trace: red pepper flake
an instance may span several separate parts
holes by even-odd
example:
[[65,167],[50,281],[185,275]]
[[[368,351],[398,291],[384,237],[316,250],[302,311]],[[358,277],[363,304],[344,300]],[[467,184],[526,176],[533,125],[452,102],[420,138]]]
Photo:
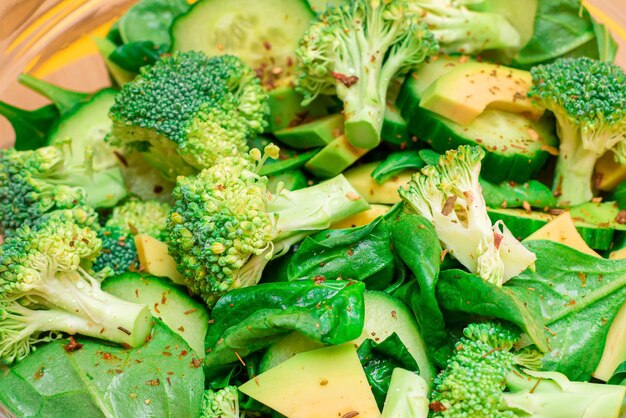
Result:
[[246,364],[239,354],[239,353],[235,351],[235,354],[241,364],[242,364],[245,368]]
[[531,211],[531,206],[528,202],[524,200],[522,203],[522,206],[524,210],[528,213],[532,212]]
[[106,352],[102,354],[103,359],[108,360],[110,360],[112,357],[110,353]]
[[[449,252],[449,248],[448,250],[447,248],[443,250],[440,255],[440,262],[443,262],[446,256]],[[422,226],[424,225],[419,225]]]
[[39,380],[43,377],[45,369],[44,366],[41,366],[36,372],[34,375],[34,380]]
[[162,355],[170,357],[168,356],[172,356],[172,353],[167,351],[164,351],[163,350]]
[[445,411],[447,409],[441,402],[437,401],[433,402],[429,405],[430,410],[437,413]]
[[622,224],[626,223],[626,210],[621,210],[617,215],[615,219],[615,222],[619,224]]
[[342,418],[353,418],[360,415],[359,412],[355,411],[350,411],[342,416]]
[[571,301],[570,299],[569,303],[568,301],[566,305],[567,307],[568,305],[572,306],[576,304],[576,301],[572,299]]
[[501,243],[504,237],[503,235],[497,232],[495,232],[493,233],[494,237],[494,245],[496,249],[499,249]]
[[164,189],[163,186],[159,185],[155,185],[153,189],[154,194],[158,194],[162,193]]
[[347,255],[350,256],[354,255],[354,251],[351,249],[350,248],[347,252]]
[[179,328],[178,326],[178,330],[182,332],[184,332],[185,331],[184,326],[180,326]]
[[116,157],[124,167],[128,167],[129,166],[128,162],[124,156],[120,153],[116,151],[113,151],[113,152]]
[[453,211],[455,202],[456,202],[457,198],[457,196],[450,196],[446,201],[441,211],[441,215],[447,216]]
[[360,195],[356,193],[351,191],[346,194],[346,198],[352,201],[357,201],[361,199],[361,197]]
[[200,367],[202,363],[200,359],[196,358],[193,358],[191,361],[190,366],[193,368],[198,368]]
[[159,302],[163,305],[165,304],[167,300],[166,293],[167,292],[163,292],[162,295],[161,302]]
[[126,334],[130,336],[131,334],[131,332],[123,327],[119,326],[118,325],[117,329]]
[[331,74],[336,80],[340,82],[345,86],[349,88],[353,85],[358,82],[359,78],[357,76],[353,75],[351,76],[337,72],[332,72]]
[[268,41],[264,41],[263,44],[264,49],[268,51],[270,51],[272,48],[272,46],[270,42]]
[[316,276],[314,279],[314,283],[315,285],[319,285],[323,284],[326,280],[326,278],[322,276]]
[[148,380],[146,381],[146,385],[151,386],[159,386],[160,384],[160,379],[156,379],[152,380]]
[[136,298],[139,298],[139,289],[137,288],[136,287],[135,292]]
[[170,376],[174,375],[174,372],[173,371],[169,371],[166,373]]
[[159,314],[161,313],[159,309],[158,308],[159,303],[158,302],[154,304],[154,308],[155,312],[157,312]]
[[577,274],[579,279],[581,282],[581,287],[586,287],[587,274],[583,272],[578,272]]
[[169,387],[170,386],[172,385],[170,377],[168,377],[170,376],[166,377],[167,382],[168,382]]
[[392,309],[391,314],[392,319],[395,319],[393,320],[397,319],[397,313],[394,309],[393,311]]
[[197,309],[195,308],[188,310],[184,312],[184,315],[189,315],[197,311]]
[[79,343],[75,340],[73,336],[69,336],[69,342],[65,345],[64,346],[64,350],[67,352],[73,352],[79,350],[83,347],[83,344]]

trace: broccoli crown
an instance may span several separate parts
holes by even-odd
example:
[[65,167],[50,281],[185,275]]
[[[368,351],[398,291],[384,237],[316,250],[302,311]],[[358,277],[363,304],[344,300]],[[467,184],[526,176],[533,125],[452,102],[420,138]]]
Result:
[[555,113],[561,124],[566,123],[577,126],[581,131],[582,147],[600,153],[611,148],[626,138],[626,106],[626,75],[621,67],[611,63],[596,60],[586,57],[577,58],[561,58],[550,64],[535,66],[531,71],[533,86],[529,92],[529,96],[536,99],[539,103]]
[[535,368],[540,365],[540,355],[533,351],[523,352],[521,356],[511,351],[521,336],[518,332],[503,325],[487,322],[468,325],[463,332],[464,336],[457,343],[456,350],[449,360],[446,367],[435,379],[434,384],[435,388],[431,398],[431,408],[435,416],[448,417],[488,418],[495,417],[516,417],[516,414],[507,408],[501,409],[501,399],[506,386],[506,376],[519,364]]
[[0,151],[0,213],[0,224],[3,233],[9,234],[22,225],[31,223],[46,213],[59,209],[71,208],[86,203],[86,194],[83,188],[68,185],[72,176],[77,175],[85,175],[68,169],[64,163],[66,155],[61,147],[45,147],[32,151],[17,151],[13,149],[7,149]]
[[[421,19],[426,23],[439,42],[443,51],[450,54],[457,53],[473,54],[485,50],[522,47],[520,34],[508,20],[498,12],[493,12],[481,1],[431,0],[409,0],[410,8],[413,12],[419,14]],[[471,3],[476,3],[476,7]]]
[[411,12],[407,0],[376,1],[372,0],[355,0],[336,7],[330,7],[316,19],[300,41],[296,54],[299,60],[297,90],[304,95],[304,103],[309,103],[319,94],[336,94],[344,103],[344,114],[346,118],[346,133],[349,141],[358,146],[371,148],[379,143],[388,86],[393,77],[404,75],[438,50],[438,45],[430,31],[420,22],[418,13]]
[[144,342],[151,329],[151,317],[147,306],[122,301],[102,291],[99,283],[89,272],[95,259],[100,255],[102,242],[97,235],[97,217],[91,207],[76,207],[72,209],[54,211],[44,215],[30,226],[26,225],[15,231],[0,248],[0,360],[9,363],[23,358],[31,351],[34,344],[52,339],[61,332],[72,334],[78,333],[136,347]]
[[266,210],[268,199],[267,178],[256,174],[256,166],[251,159],[243,157],[227,157],[209,169],[204,170],[195,177],[185,177],[179,179],[173,193],[176,202],[168,219],[168,243],[170,252],[177,262],[179,271],[190,280],[188,285],[192,291],[203,296],[206,300],[213,299],[213,295],[224,293],[233,284],[237,271],[241,269],[252,255],[260,255],[270,249],[274,233],[274,220]]
[[211,166],[221,157],[237,155],[247,151],[246,139],[262,131],[266,125],[265,117],[269,110],[268,98],[254,72],[235,56],[224,55],[210,58],[200,52],[191,51],[165,56],[152,66],[143,67],[139,76],[123,87],[110,111],[110,115],[114,123],[111,135],[114,144],[125,145],[132,149],[146,152],[146,160],[160,170],[167,178],[175,179],[177,175],[187,175]]
[[210,390],[205,390],[202,405],[202,409],[200,418],[239,418],[239,406],[238,391],[235,386],[228,386],[224,388],[216,391]]
[[143,201],[134,199],[114,208],[110,218],[106,222],[106,227],[118,228],[124,233],[128,235],[138,233],[151,235],[156,238],[161,238],[166,228],[167,218],[171,209],[170,205],[156,200],[149,200]]
[[93,270],[103,276],[118,275],[128,271],[136,265],[138,258],[137,250],[132,235],[117,227],[108,227],[108,226],[99,230],[97,235],[102,242],[102,252],[95,260],[93,266]]

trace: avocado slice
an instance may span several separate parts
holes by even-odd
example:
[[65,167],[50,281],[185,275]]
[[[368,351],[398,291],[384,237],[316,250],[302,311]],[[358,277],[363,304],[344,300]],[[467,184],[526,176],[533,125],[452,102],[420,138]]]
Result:
[[305,168],[314,175],[319,178],[329,178],[338,175],[364,155],[370,150],[356,147],[349,143],[345,135],[341,135],[326,146],[305,164]]
[[413,372],[400,368],[395,368],[392,373],[390,383],[381,418],[393,418],[407,416],[414,418],[427,418],[429,414],[429,390],[427,382],[420,376]]
[[622,306],[613,320],[607,335],[605,347],[600,361],[596,369],[592,375],[596,378],[604,381],[608,381],[618,366],[626,360],[626,301]]
[[597,161],[594,174],[594,187],[599,190],[604,191],[612,191],[622,182],[626,181],[626,166],[615,161],[613,152],[608,152]]
[[274,134],[282,143],[296,149],[305,149],[323,146],[327,145],[335,139],[344,133],[344,119],[342,114],[333,114],[310,122],[276,131]]
[[413,175],[417,170],[408,169],[401,172],[382,184],[377,183],[371,176],[372,172],[381,164],[380,160],[355,167],[345,172],[344,174],[346,178],[357,191],[368,203],[387,204],[391,205],[400,202],[401,199],[398,193],[398,189],[407,185]]
[[456,68],[468,62],[473,62],[472,58],[465,56],[455,56],[441,55],[439,56],[431,57],[430,62],[420,65],[419,70],[409,75],[412,79],[412,87],[418,96],[421,98],[428,87],[441,77],[452,71]]
[[537,107],[527,96],[528,91],[532,85],[532,78],[529,72],[493,64],[473,62],[466,62],[441,76],[425,90],[420,102],[421,107],[441,115],[459,124],[466,125],[470,123],[487,108],[497,109],[515,113],[523,113],[536,120],[542,116],[544,109]]
[[333,106],[332,99],[326,96],[320,96],[307,106],[302,106],[303,97],[291,86],[282,86],[269,91],[269,100],[270,114],[268,118],[269,125],[267,131],[272,133],[277,131],[325,116],[329,114],[328,108]]

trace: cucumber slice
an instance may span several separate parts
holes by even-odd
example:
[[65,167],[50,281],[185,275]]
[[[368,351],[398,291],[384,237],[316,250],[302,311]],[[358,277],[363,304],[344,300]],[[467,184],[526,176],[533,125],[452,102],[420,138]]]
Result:
[[106,280],[102,286],[103,290],[126,301],[147,304],[153,316],[159,318],[173,331],[182,337],[197,354],[204,357],[204,339],[208,329],[209,315],[204,305],[191,298],[184,287],[178,286],[165,279],[152,276],[145,276],[129,272]]
[[[522,240],[526,238],[552,220],[558,216],[549,213],[537,212],[527,212],[522,209],[488,209],[488,214],[493,223],[501,219],[516,238]],[[582,221],[580,217],[574,220],[576,228],[589,247],[596,250],[607,250],[611,248],[614,234],[614,229],[597,225]],[[571,217],[575,218],[573,212]]]
[[399,145],[406,144],[411,139],[411,135],[409,133],[407,123],[401,115],[398,109],[394,106],[390,106],[388,105],[385,111],[382,128],[381,135],[382,140],[394,144]]
[[94,152],[93,166],[96,171],[116,166],[118,161],[113,152],[113,148],[103,140],[109,131],[112,123],[108,116],[109,110],[114,103],[116,91],[109,89],[103,89],[86,102],[78,105],[68,113],[64,114],[58,122],[51,130],[49,134],[50,144],[59,144],[64,142],[67,138],[71,138],[72,155],[76,163],[81,163],[84,159],[86,147],[91,147]]
[[[363,332],[361,336],[353,341],[354,345],[359,345],[366,339],[372,339],[379,343],[395,332],[399,337],[418,364],[420,371],[420,375],[431,387],[435,374],[435,369],[427,358],[425,345],[420,333],[417,323],[413,315],[401,301],[383,292],[373,291],[366,291],[364,295],[365,301],[365,318]],[[294,332],[269,347],[266,351],[260,363],[261,372],[265,371],[302,352],[319,348],[323,345],[306,337],[299,333]]]
[[177,18],[172,26],[173,50],[178,51],[200,50],[211,56],[226,54],[236,55],[253,68],[274,80],[278,73],[282,77],[292,74],[295,65],[295,50],[300,39],[309,26],[310,22],[314,17],[314,13],[306,0],[264,0],[261,5],[258,0],[200,0],[187,13]]

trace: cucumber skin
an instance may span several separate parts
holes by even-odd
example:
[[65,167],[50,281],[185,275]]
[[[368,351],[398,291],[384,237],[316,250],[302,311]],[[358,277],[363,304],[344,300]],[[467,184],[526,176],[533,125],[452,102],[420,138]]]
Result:
[[[409,131],[423,141],[431,145],[440,154],[450,149],[455,149],[462,145],[478,145],[475,141],[461,137],[442,121],[444,118],[419,106],[420,99],[414,93],[412,87],[413,78],[409,76],[403,85],[396,105],[400,110],[402,115],[407,122]],[[483,147],[485,154],[482,164],[481,176],[491,182],[498,183],[508,180],[522,183],[527,181],[539,172],[549,157],[549,153],[545,151],[538,151],[532,160],[523,154],[504,155],[493,152]],[[442,141],[441,138],[449,138]]]
[[[549,222],[549,215],[544,219],[540,219],[529,216],[525,216],[522,210],[515,212],[508,213],[501,210],[488,210],[488,214],[492,222],[503,221],[506,226],[517,239],[522,240],[526,238]],[[596,250],[607,250],[611,248],[615,230],[607,228],[599,228],[580,224],[575,222],[576,228],[589,247]]]

